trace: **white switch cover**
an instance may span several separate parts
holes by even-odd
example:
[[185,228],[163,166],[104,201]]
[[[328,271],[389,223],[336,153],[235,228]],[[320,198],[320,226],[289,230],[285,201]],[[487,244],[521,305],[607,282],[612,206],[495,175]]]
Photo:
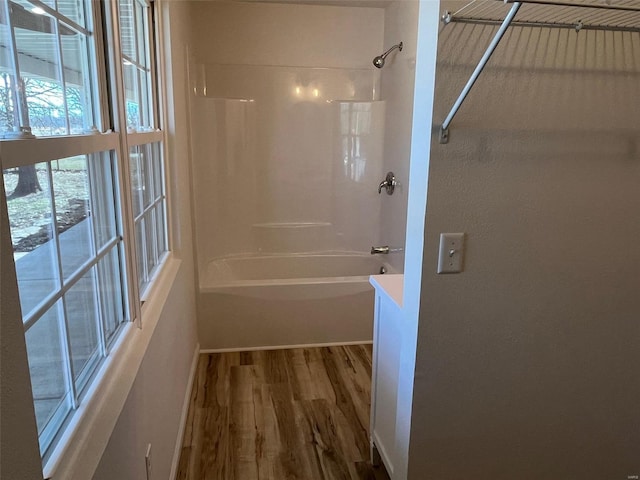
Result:
[[449,273],[458,273],[462,272],[464,247],[464,233],[442,233],[440,236],[440,241],[437,274]]

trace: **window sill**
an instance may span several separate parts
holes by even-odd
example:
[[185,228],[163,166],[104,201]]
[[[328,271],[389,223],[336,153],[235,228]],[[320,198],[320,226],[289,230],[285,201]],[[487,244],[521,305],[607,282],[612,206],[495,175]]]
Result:
[[109,356],[101,367],[93,384],[89,389],[82,403],[74,413],[71,421],[44,467],[44,478],[55,480],[87,479],[92,477],[100,461],[135,379],[181,264],[181,261],[171,255],[166,261],[150,289],[142,315],[142,328],[138,329],[135,322],[130,322],[124,327]]

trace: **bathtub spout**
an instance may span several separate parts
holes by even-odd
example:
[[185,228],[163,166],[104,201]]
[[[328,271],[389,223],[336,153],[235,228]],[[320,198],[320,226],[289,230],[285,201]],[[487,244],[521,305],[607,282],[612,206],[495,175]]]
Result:
[[389,250],[389,246],[385,246],[375,247],[372,246],[371,249],[371,253],[372,255],[377,254],[388,254],[390,249]]

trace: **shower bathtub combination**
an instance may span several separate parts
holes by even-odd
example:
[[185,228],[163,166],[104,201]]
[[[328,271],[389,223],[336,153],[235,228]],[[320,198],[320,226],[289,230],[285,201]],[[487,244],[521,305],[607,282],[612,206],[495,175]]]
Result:
[[[198,300],[199,336],[202,350],[231,350],[293,346],[372,342],[374,295],[367,277],[380,273],[387,256],[369,254],[372,245],[379,245],[381,230],[381,198],[377,191],[383,172],[385,102],[379,99],[380,70],[376,68],[324,68],[266,65],[196,64],[192,66],[191,125],[194,220],[199,289]],[[378,63],[384,63],[385,51]]]

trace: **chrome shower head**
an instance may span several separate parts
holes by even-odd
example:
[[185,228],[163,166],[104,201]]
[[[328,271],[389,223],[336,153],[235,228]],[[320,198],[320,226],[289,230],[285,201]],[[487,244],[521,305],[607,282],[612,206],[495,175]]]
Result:
[[393,46],[382,54],[383,55],[376,56],[373,60],[373,65],[377,68],[381,68],[384,66],[386,57],[388,56],[390,52],[397,48],[401,52],[403,48],[403,41],[398,44]]

